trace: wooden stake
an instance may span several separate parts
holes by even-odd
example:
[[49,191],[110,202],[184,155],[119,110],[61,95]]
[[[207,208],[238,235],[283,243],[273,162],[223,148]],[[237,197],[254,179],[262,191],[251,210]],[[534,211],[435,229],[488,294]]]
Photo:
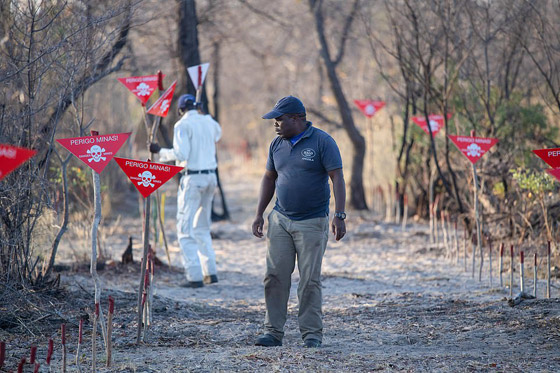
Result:
[[111,366],[112,358],[112,321],[114,310],[114,300],[110,295],[109,297],[109,308],[107,322],[107,340],[106,349],[107,361],[106,366],[109,367]]
[[141,278],[139,289],[138,308],[138,315],[137,338],[137,344],[139,344],[141,340],[142,326],[143,322],[143,318],[144,304],[143,299],[145,292],[144,286],[145,282],[144,280],[146,271],[147,263],[147,258],[149,250],[149,223],[150,219],[149,215],[150,207],[150,202],[151,198],[144,198],[145,202],[144,215],[144,248],[142,260],[141,265],[141,274],[140,278]]
[[511,245],[510,248],[510,258],[511,256],[510,265],[510,298],[513,298],[513,275],[514,257],[514,252],[513,245]]
[[440,214],[440,221],[443,238],[443,243],[445,251],[445,256],[447,260],[449,253],[448,241],[447,232],[445,228],[445,211],[441,209]]
[[454,221],[454,240],[456,259],[456,264],[459,265],[459,252],[458,233],[458,224],[456,218]]
[[67,356],[66,345],[66,329],[65,324],[61,324],[61,333],[62,353],[62,372],[65,373],[66,371],[67,359],[66,354]]
[[[91,250],[90,271],[94,284],[94,303],[99,303],[100,301],[102,286],[101,280],[97,273],[97,261],[98,229],[101,219],[101,215],[102,211],[101,206],[101,196],[100,175],[92,168],[94,199],[94,217],[91,230]],[[106,334],[103,315],[101,312],[98,316],[102,322],[102,335],[105,343],[106,341]],[[92,130],[91,132],[91,136],[98,136],[100,132]]]
[[479,282],[481,282],[483,267],[484,260],[484,256],[482,244],[479,243],[478,245],[480,257],[479,272]]
[[521,251],[520,254],[520,290],[522,294],[524,291],[524,251]]
[[503,278],[502,274],[503,270],[503,262],[504,248],[504,244],[502,241],[500,248],[499,268],[499,273],[500,287],[503,287]]
[[96,372],[96,352],[97,354],[96,348],[97,348],[96,344],[97,328],[97,324],[100,311],[99,308],[99,303],[95,303],[95,311],[93,320],[92,341],[92,372]]
[[402,226],[401,228],[403,232],[405,230],[407,225],[408,209],[408,198],[406,193],[404,193],[403,197],[403,201],[404,209],[403,214]]
[[535,298],[536,300],[537,296],[537,254],[535,251],[534,255],[534,259],[533,276],[533,295]]
[[551,295],[551,246],[550,241],[548,241],[547,252],[547,299],[550,299]]
[[490,239],[488,236],[487,242],[488,240],[489,254],[489,270],[490,286],[493,287],[493,283],[492,264],[492,244]]
[[472,276],[473,280],[475,277],[475,269],[476,253],[476,249],[477,245],[476,241],[477,239],[475,235],[473,233],[472,236]]
[[467,266],[467,245],[468,235],[466,226],[464,226],[464,236],[463,245],[464,263],[464,271],[466,272],[468,271]]

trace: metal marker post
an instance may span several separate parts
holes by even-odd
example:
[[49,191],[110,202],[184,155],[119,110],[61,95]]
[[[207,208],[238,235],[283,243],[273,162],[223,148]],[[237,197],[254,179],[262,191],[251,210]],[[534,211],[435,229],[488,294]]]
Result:
[[[481,236],[481,225],[479,213],[478,202],[478,178],[475,164],[472,162],[473,181],[474,197],[474,205],[476,225],[477,237],[477,247],[481,255],[481,261],[482,259]],[[474,129],[471,133],[471,137],[475,137],[475,132]],[[473,272],[474,270],[474,252],[473,254]],[[481,262],[481,270],[482,268],[482,260]]]

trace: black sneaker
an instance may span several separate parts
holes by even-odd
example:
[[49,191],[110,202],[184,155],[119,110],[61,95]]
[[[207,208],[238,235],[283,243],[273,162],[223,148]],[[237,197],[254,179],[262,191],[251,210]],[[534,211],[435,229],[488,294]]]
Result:
[[216,283],[218,282],[218,278],[217,275],[211,275],[209,276],[204,276],[203,280],[204,284],[209,284]]
[[282,346],[282,341],[278,339],[270,334],[265,334],[261,336],[259,336],[256,340],[255,345],[258,346],[271,347]]
[[186,281],[180,284],[181,287],[190,288],[199,288],[204,286],[204,285],[203,281]]
[[313,338],[309,338],[304,341],[304,346],[307,348],[316,348],[321,347],[322,342],[319,340]]

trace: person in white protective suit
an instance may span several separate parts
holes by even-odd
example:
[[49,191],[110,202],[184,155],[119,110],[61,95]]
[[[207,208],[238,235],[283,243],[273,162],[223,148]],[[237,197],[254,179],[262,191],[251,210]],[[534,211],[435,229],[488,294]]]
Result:
[[178,106],[179,114],[183,116],[174,126],[173,148],[162,148],[156,143],[150,143],[150,151],[159,154],[159,161],[165,162],[175,160],[177,165],[185,167],[180,182],[177,198],[178,207],[177,216],[177,233],[186,275],[186,282],[182,283],[182,287],[197,288],[209,284],[218,282],[216,263],[210,232],[212,201],[217,182],[216,169],[216,142],[221,138],[221,126],[209,115],[200,114],[196,109],[195,96],[186,93],[179,98]]

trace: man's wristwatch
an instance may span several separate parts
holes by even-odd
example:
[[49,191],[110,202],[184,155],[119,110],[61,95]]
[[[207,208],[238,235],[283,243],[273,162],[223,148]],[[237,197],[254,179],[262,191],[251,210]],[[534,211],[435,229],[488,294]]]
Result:
[[341,220],[345,220],[346,218],[346,213],[344,212],[335,212],[334,216]]

